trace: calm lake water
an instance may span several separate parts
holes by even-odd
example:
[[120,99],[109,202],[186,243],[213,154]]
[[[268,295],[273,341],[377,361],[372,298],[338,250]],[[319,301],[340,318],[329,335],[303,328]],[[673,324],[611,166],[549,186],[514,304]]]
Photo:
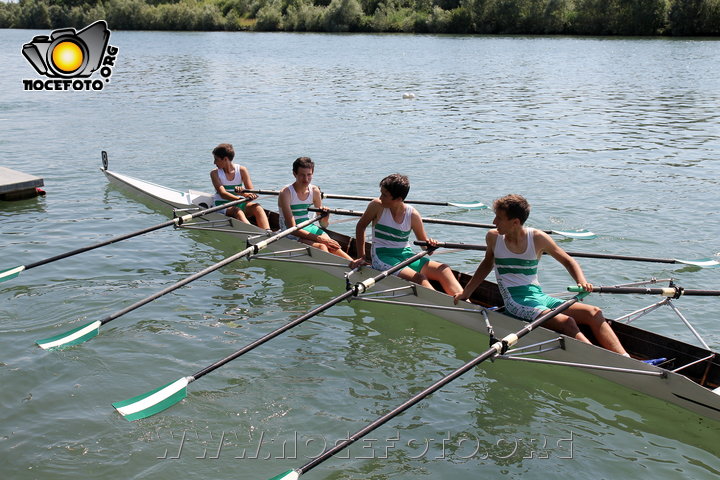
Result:
[[[599,234],[594,241],[562,241],[567,250],[690,259],[720,256],[720,113],[720,43],[711,40],[216,33],[113,32],[109,42],[120,50],[111,81],[102,92],[23,92],[22,79],[38,76],[19,52],[40,31],[4,30],[0,32],[0,165],[45,177],[46,198],[0,204],[0,268],[24,264],[165,220],[164,216],[109,186],[99,171],[101,150],[108,150],[112,170],[181,189],[210,189],[211,149],[221,141],[235,144],[238,161],[250,168],[256,187],[277,188],[291,181],[291,160],[305,154],[317,161],[315,180],[326,192],[374,196],[380,178],[397,171],[410,175],[412,198],[487,202],[510,191],[525,194],[534,206],[529,225],[555,229],[587,228]],[[303,267],[244,261],[225,268],[114,322],[87,344],[60,352],[44,352],[33,342],[101,318],[235,252],[238,246],[204,232],[161,231],[25,272],[0,286],[0,474],[9,479],[174,479],[178,478],[265,479],[303,464],[327,446],[353,432],[485,349],[486,339],[429,315],[385,306],[342,304],[193,384],[186,401],[155,417],[128,424],[109,406],[207,366],[343,290],[341,281]],[[570,369],[497,362],[482,365],[303,477],[320,479],[513,478],[718,478],[720,424]],[[587,259],[581,263],[593,284],[610,284],[673,277],[685,288],[720,289],[720,270]],[[676,303],[714,349],[720,348],[716,298],[683,298]],[[636,321],[639,326],[694,343],[694,339],[670,310]],[[591,296],[612,318],[650,303],[654,298]],[[490,223],[492,213],[425,206],[423,215]],[[561,267],[545,259],[540,276],[549,292],[559,292],[572,282]],[[482,243],[484,231],[427,227],[433,238]],[[470,273],[483,256],[477,253],[449,253],[437,258]],[[329,206],[362,209],[362,204],[335,201]],[[336,229],[352,233],[354,222],[337,223]]]

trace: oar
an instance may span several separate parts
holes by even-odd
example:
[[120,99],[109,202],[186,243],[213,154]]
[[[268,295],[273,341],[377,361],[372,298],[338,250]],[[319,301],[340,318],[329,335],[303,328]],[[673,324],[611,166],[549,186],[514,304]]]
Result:
[[[460,226],[491,229],[496,228],[496,226],[492,224],[483,224],[479,223],[450,220],[427,218],[423,218],[424,223]],[[591,239],[597,237],[594,233],[586,230],[570,231],[548,230],[543,230],[545,233],[561,235],[569,238],[582,239]],[[343,209],[327,209],[328,213],[340,215],[357,216],[362,216],[362,212]],[[321,210],[312,207],[308,210],[317,212]]]
[[[712,267],[717,267],[720,263],[716,260],[709,259],[689,260],[644,257],[628,256],[580,252],[574,252],[566,251],[570,256],[577,257],[620,260],[627,261],[647,262],[677,264],[683,264],[695,266],[703,268]],[[487,246],[483,245],[443,242],[439,242],[438,247],[446,248],[487,251]],[[415,241],[415,244],[424,246],[427,243]]]
[[97,335],[101,326],[126,314],[197,279],[202,277],[238,259],[258,252],[278,240],[318,220],[325,215],[322,214],[314,218],[282,231],[223,260],[172,285],[127,307],[100,320],[97,320],[56,336],[36,341],[40,347],[46,350],[64,348],[82,343],[89,340]]
[[114,243],[174,225],[179,226],[187,222],[196,217],[204,215],[248,201],[251,199],[243,198],[217,206],[190,214],[184,215],[162,223],[133,232],[118,236],[105,241],[83,247],[39,261],[25,265],[23,265],[0,271],[0,282],[6,281],[16,277],[23,271],[59,260]]
[[[419,200],[405,200],[405,203],[426,205],[445,206],[450,206],[465,209],[487,209],[489,206],[477,201],[464,203],[446,202]],[[357,196],[321,193],[322,198],[335,199],[340,199],[364,201],[372,201],[375,197]],[[259,195],[279,195],[280,191],[262,190],[243,190],[244,192],[255,193]]]
[[550,312],[540,317],[515,333],[509,335],[494,344],[485,352],[436,382],[394,409],[382,416],[347,438],[328,449],[298,469],[293,469],[271,478],[270,480],[296,480],[302,475],[339,452],[398,415],[457,378],[469,371],[482,362],[506,351],[508,347],[513,346],[521,338],[568,308],[584,295],[582,293],[577,296],[568,300]]
[[[626,287],[602,286],[593,286],[593,293],[629,294],[636,294],[659,295],[666,297],[678,298],[685,295],[696,296],[720,296],[720,290],[709,290],[687,289],[677,286],[673,286],[662,288]],[[571,292],[579,292],[583,291],[581,286],[571,286],[566,289]]]
[[324,311],[346,299],[364,292],[380,281],[389,276],[430,252],[430,249],[419,253],[372,278],[367,279],[349,288],[345,293],[314,309],[244,347],[227,357],[205,368],[190,376],[181,378],[171,383],[146,393],[124,401],[116,402],[112,404],[123,417],[130,421],[148,417],[166,409],[180,401],[187,396],[187,385],[194,381],[239,357],[292,328]]

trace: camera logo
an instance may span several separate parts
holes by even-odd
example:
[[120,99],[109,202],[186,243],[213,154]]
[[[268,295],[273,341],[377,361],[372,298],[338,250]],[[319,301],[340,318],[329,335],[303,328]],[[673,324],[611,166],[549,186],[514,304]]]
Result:
[[[24,90],[102,90],[105,83],[109,82],[119,49],[109,45],[110,31],[105,20],[100,20],[77,32],[74,28],[63,28],[52,31],[50,36],[42,35],[33,37],[32,41],[23,45],[22,53],[39,74],[51,78],[47,80],[23,80]],[[86,79],[98,70],[102,79]]]

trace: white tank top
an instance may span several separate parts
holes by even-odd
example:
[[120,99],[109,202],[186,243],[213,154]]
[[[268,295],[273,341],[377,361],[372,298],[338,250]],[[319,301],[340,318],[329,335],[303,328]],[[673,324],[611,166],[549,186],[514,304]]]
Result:
[[[313,193],[315,188],[311,183],[309,186],[309,191],[308,196],[304,199],[300,199],[292,183],[286,186],[290,192],[290,206],[292,214],[295,220],[296,225],[307,220],[315,218],[316,216],[315,212],[309,212],[307,209],[313,205]],[[285,223],[285,218],[280,210],[280,229],[284,230],[288,228]]]
[[[228,192],[235,195],[235,187],[243,188],[242,178],[239,165],[233,163],[232,166],[234,167],[235,173],[233,180],[228,180],[224,170],[218,168],[217,170],[219,179],[221,183]],[[229,200],[224,199],[216,192],[213,198],[215,205],[219,205],[228,202]]]
[[409,237],[412,230],[411,223],[411,219],[414,209],[412,206],[406,205],[403,218],[400,223],[396,222],[389,208],[384,208],[380,218],[373,228],[373,239],[372,241],[373,251],[379,249],[403,249],[407,247],[411,247]]
[[534,229],[530,228],[526,228],[527,232],[527,249],[522,253],[518,254],[511,251],[506,247],[504,234],[498,236],[494,250],[495,259],[494,264],[495,272],[497,281],[507,288],[525,286],[533,284],[539,286],[538,274],[538,266],[539,260],[536,253],[533,240]]

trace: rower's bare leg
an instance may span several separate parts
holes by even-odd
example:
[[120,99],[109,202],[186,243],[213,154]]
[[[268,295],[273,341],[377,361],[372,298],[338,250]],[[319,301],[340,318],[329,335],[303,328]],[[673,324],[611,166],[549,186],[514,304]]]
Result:
[[405,280],[410,281],[431,289],[435,289],[434,288],[426,276],[421,273],[419,273],[408,267],[401,270],[398,274],[399,277]]
[[299,239],[300,242],[306,244],[323,251],[329,253],[328,247],[324,243],[316,242],[306,239]]
[[586,304],[576,303],[566,310],[575,319],[578,324],[589,326],[602,347],[612,351],[623,355],[627,355],[627,353],[610,325],[605,319],[601,309],[595,306]]
[[[544,327],[586,343],[591,343],[587,337],[582,332],[579,328],[574,318],[563,314],[559,314],[554,317],[546,321],[543,325]],[[551,310],[546,310],[541,314],[544,315]]]
[[229,207],[226,211],[226,215],[237,219],[245,223],[250,224],[250,222],[242,210],[236,207]]
[[352,261],[353,259],[350,255],[345,252],[342,248],[328,248],[329,252],[335,255]]
[[246,206],[245,210],[248,216],[253,217],[257,226],[265,230],[269,230],[270,228],[269,222],[266,214],[263,208],[259,204],[255,203],[251,203]]
[[438,281],[441,285],[446,294],[453,296],[457,294],[462,293],[463,289],[457,280],[452,270],[448,265],[431,260],[424,265],[421,273],[431,280]]
[[[325,243],[308,241],[311,245],[322,250],[351,261],[354,259],[350,255],[343,251],[341,247],[334,247]],[[330,238],[325,232],[319,236],[329,242]],[[317,245],[323,245],[321,247]]]

